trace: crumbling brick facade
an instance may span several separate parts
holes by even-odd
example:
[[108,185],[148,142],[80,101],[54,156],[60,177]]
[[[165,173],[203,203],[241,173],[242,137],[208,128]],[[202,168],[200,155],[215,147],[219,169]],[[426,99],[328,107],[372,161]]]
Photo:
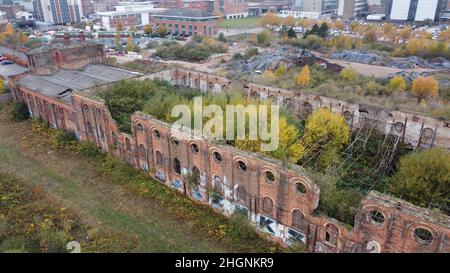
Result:
[[40,48],[26,52],[28,68],[35,74],[40,75],[45,75],[52,74],[61,69],[78,69],[83,67],[88,64],[101,64],[106,63],[106,56],[103,44],[80,44],[76,45],[60,46],[52,48]]
[[[228,215],[237,212],[245,214],[258,229],[271,235],[277,241],[284,244],[300,241],[313,252],[450,252],[450,218],[390,196],[372,191],[362,200],[355,218],[355,226],[351,228],[338,221],[316,213],[321,191],[300,166],[287,165],[277,160],[257,154],[242,151],[230,146],[211,142],[187,131],[172,130],[171,125],[140,112],[134,113],[131,118],[132,134],[120,132],[103,100],[91,95],[89,90],[73,93],[70,103],[63,105],[57,99],[41,97],[24,90],[18,86],[19,98],[29,105],[33,116],[40,116],[54,126],[74,131],[79,139],[93,141],[104,151],[109,151],[135,167],[150,173],[154,179],[202,204],[209,205],[219,212]],[[166,79],[173,84],[191,86],[207,92],[219,92],[232,84],[228,79],[188,70],[175,69],[141,77]],[[346,110],[360,113],[358,106],[321,97],[305,96],[315,109],[325,106],[339,112]],[[284,103],[290,91],[274,90],[264,87],[254,87],[248,85],[249,95],[256,91],[259,96],[274,96]],[[65,125],[53,120],[55,106],[63,108]],[[36,100],[45,101],[42,111],[36,112],[31,95]],[[198,174],[198,181],[193,181],[188,176],[193,173]]]

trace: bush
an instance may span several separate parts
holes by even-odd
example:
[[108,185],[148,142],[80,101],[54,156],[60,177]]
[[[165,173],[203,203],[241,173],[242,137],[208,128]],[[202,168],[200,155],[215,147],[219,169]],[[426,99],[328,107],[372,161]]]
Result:
[[226,43],[227,41],[227,40],[224,34],[221,32],[218,37],[218,39],[221,43],[222,42]]
[[250,58],[259,54],[258,48],[254,47],[250,47],[252,48],[248,48],[245,52],[245,58],[249,59]]
[[312,50],[317,50],[321,48],[324,44],[324,39],[316,35],[308,35],[306,38],[302,39],[288,40],[287,42],[294,46],[302,48],[304,48]]
[[213,54],[220,53],[224,53],[228,50],[225,45],[210,38],[206,38],[201,36],[194,36],[193,41],[186,44],[184,46],[178,43],[170,42],[166,42],[159,48],[157,50],[155,54],[163,58],[176,59],[191,61],[201,61],[206,59]]
[[270,44],[270,36],[271,36],[270,32],[266,31],[261,31],[263,32],[259,32],[256,36],[257,42],[259,45],[265,46],[269,46]]
[[447,214],[450,213],[449,204],[450,206],[450,199],[448,190],[450,189],[450,153],[446,150],[439,148],[433,148],[428,150],[413,153],[405,156],[400,159],[399,167],[397,173],[388,180],[389,190],[399,195],[403,195],[405,199],[420,206],[428,206],[430,202],[441,205],[440,208],[444,210]]
[[23,102],[14,102],[12,107],[11,114],[13,120],[17,122],[23,121],[29,118],[30,116],[30,114],[27,105]]
[[353,68],[344,68],[341,72],[340,74],[341,78],[342,78],[348,81],[354,81],[356,79],[357,73]]

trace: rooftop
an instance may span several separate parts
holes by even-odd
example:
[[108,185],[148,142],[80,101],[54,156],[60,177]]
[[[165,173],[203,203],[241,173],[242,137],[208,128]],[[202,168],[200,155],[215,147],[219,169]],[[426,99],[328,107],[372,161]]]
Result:
[[28,71],[28,69],[24,67],[17,64],[11,64],[9,65],[0,65],[0,77],[5,79],[11,76],[14,76],[22,74]]
[[138,76],[140,73],[135,72],[111,66],[94,64],[89,64],[81,70],[69,70],[63,69],[52,75],[44,76],[35,75],[31,74],[26,76],[19,81],[19,85],[44,95],[57,98],[67,103],[70,101],[70,95],[75,91],[83,90],[97,86],[103,85]]
[[71,41],[71,45],[67,45],[62,42],[54,42],[48,45],[41,46],[37,48],[30,50],[25,54],[29,55],[38,54],[40,53],[47,52],[52,49],[69,49],[81,47],[85,46],[87,44],[97,44],[99,43],[89,41],[85,41],[82,43],[76,43]]
[[156,17],[163,16],[180,17],[197,18],[218,17],[211,13],[207,11],[205,11],[198,9],[183,8],[181,9],[172,9],[153,15]]

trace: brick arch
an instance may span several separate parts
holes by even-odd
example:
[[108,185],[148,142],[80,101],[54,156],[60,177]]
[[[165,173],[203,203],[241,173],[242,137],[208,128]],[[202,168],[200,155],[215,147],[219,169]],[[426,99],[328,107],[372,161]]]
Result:
[[238,155],[239,156],[234,156],[232,161],[233,163],[233,168],[239,169],[238,168],[238,162],[241,161],[245,163],[247,170],[248,171],[249,171],[249,167],[250,167],[249,163],[247,159],[243,157]]
[[365,223],[373,225],[375,225],[370,222],[369,216],[370,218],[369,213],[372,211],[378,211],[382,214],[384,218],[384,222],[377,226],[383,226],[387,224],[388,220],[390,217],[390,213],[387,212],[385,208],[375,205],[366,205],[368,206],[364,206],[361,211],[362,211],[363,221]]
[[290,179],[288,183],[293,186],[295,187],[296,183],[301,183],[305,185],[307,192],[306,194],[313,190],[312,183],[310,180],[305,177],[294,177]]
[[222,158],[222,163],[224,159],[224,154],[222,150],[220,148],[212,146],[208,149],[209,155],[214,161],[215,163],[216,161],[214,159],[214,154],[215,152],[219,153]]
[[272,182],[278,182],[279,180],[279,175],[275,168],[274,168],[270,166],[263,166],[259,168],[259,172],[261,176],[265,179],[265,175],[267,171],[270,171],[274,176],[275,180]]
[[[411,240],[417,244],[417,246],[431,246],[435,244],[439,239],[439,233],[434,227],[427,223],[423,222],[415,222],[406,228],[405,232],[405,236],[406,240]],[[414,230],[418,228],[422,228],[427,230],[431,232],[432,236],[431,242],[429,244],[425,245],[420,244],[416,239],[415,237]]]
[[266,214],[272,216],[273,216],[275,208],[275,202],[273,201],[274,199],[269,196],[266,195],[262,197],[261,202],[261,211]]
[[291,209],[289,217],[290,225],[291,227],[304,231],[307,227],[308,222],[306,219],[305,213],[299,208],[294,208],[292,209]]
[[337,246],[338,238],[340,237],[341,233],[340,229],[334,223],[330,223],[328,222],[323,225],[324,232],[323,235],[323,240],[335,246]]
[[146,145],[144,143],[140,143],[138,147],[139,147],[139,158],[142,160],[147,160],[147,158],[148,158]]

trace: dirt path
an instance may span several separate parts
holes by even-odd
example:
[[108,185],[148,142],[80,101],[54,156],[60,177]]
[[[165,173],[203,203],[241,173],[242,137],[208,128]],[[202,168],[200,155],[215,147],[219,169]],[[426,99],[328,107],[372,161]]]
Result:
[[121,186],[110,182],[98,177],[87,161],[56,154],[41,147],[23,147],[22,140],[30,130],[31,126],[30,122],[14,123],[5,120],[5,116],[0,114],[0,170],[14,175],[33,185],[37,185],[65,206],[74,210],[81,215],[84,221],[96,227],[101,228],[105,226],[112,229],[139,236],[140,240],[138,252],[219,252],[232,251],[224,245],[213,240],[204,238],[192,228],[192,223],[186,222],[181,223],[179,220],[170,218],[168,210],[155,204],[150,200],[137,197],[128,192]]

